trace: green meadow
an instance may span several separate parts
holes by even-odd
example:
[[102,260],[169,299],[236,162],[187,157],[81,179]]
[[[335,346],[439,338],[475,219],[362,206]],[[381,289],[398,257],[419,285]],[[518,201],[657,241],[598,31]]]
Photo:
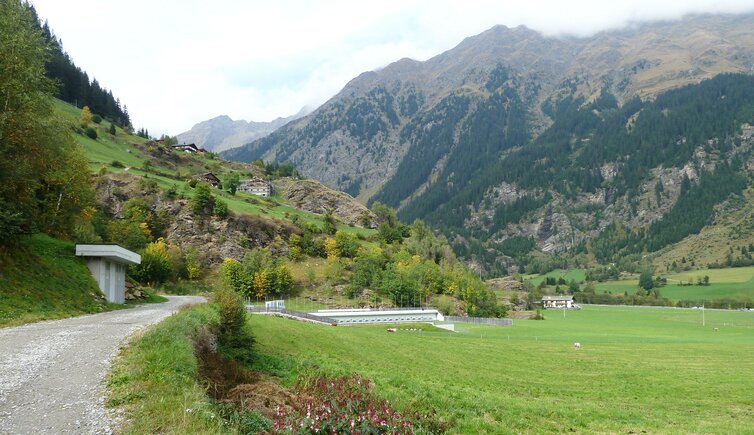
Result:
[[[683,272],[660,276],[667,278],[667,285],[659,289],[661,295],[672,300],[682,300],[701,301],[727,298],[740,300],[745,299],[754,299],[754,267],[743,267],[739,268],[707,269]],[[631,295],[638,287],[638,278],[629,280],[609,281],[601,283],[596,283],[596,291],[601,292],[616,294],[627,292]],[[694,283],[705,276],[709,276],[709,285],[704,286],[696,285],[680,285]]]
[[[457,333],[431,330],[387,333],[385,326],[330,327],[259,315],[249,317],[260,359],[257,367],[290,379],[312,367],[331,374],[358,372],[374,380],[376,392],[402,409],[427,413],[450,433],[539,433],[543,432],[634,433],[754,433],[754,410],[751,393],[754,385],[754,312],[654,308],[588,307],[576,312],[546,311],[544,321],[522,320],[507,328],[456,324]],[[581,342],[581,350],[574,350],[573,342]]]

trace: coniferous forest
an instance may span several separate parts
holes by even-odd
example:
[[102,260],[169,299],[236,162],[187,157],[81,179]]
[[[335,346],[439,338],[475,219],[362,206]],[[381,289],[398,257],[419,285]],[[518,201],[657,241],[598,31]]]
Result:
[[89,78],[87,73],[75,65],[73,61],[63,49],[62,40],[56,37],[47,22],[42,23],[32,5],[27,5],[32,15],[35,27],[40,29],[49,50],[49,55],[45,64],[46,76],[54,81],[57,90],[54,94],[60,99],[78,107],[88,106],[91,112],[100,116],[123,128],[130,126],[131,122],[126,106],[107,89],[101,86],[96,78]]

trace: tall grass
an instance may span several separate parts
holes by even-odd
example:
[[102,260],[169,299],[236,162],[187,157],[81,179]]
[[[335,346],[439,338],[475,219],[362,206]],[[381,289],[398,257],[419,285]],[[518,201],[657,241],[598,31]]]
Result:
[[123,350],[107,380],[109,393],[107,406],[122,407],[125,411],[127,425],[121,430],[127,434],[160,433],[223,433],[228,431],[216,406],[211,403],[200,380],[198,363],[194,350],[194,339],[208,329],[215,329],[219,327],[220,320],[218,312],[207,304],[183,310],[150,329],[140,337],[136,337],[127,348]]

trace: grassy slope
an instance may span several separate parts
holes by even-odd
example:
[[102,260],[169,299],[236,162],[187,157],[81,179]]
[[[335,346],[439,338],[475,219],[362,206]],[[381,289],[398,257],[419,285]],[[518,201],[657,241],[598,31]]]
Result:
[[21,245],[11,252],[0,252],[0,327],[17,325],[42,320],[49,320],[126,308],[142,303],[155,303],[167,301],[149,291],[147,300],[137,301],[129,301],[124,305],[107,303],[83,260],[75,256],[75,248],[73,243],[55,239],[43,234],[36,234],[21,241]]
[[22,246],[11,254],[0,254],[0,326],[19,324],[40,320],[68,317],[75,315],[110,310],[113,306],[105,301],[83,260],[74,256],[74,244],[54,239],[44,235],[34,235],[22,242]]
[[[177,169],[157,163],[152,169],[167,176],[144,172],[143,163],[151,158],[133,144],[143,145],[147,140],[128,134],[120,128],[116,128],[116,135],[110,135],[107,131],[109,124],[106,120],[99,125],[92,124],[98,131],[98,138],[94,140],[76,133],[75,138],[82,145],[90,162],[90,170],[97,171],[104,166],[111,172],[121,172],[125,169],[112,167],[111,162],[118,161],[130,168],[127,172],[141,176],[146,176],[155,181],[161,188],[166,189],[176,185],[178,192],[185,192],[189,197],[192,190],[185,181],[189,176],[207,171],[212,171],[221,178],[233,171],[244,172],[238,163],[211,159],[205,156],[189,156],[188,163]],[[258,215],[269,218],[289,219],[296,215],[304,222],[317,225],[323,224],[321,216],[294,208],[282,203],[282,198],[277,194],[270,198],[264,198],[238,191],[234,197],[226,191],[213,190],[215,194],[221,196],[228,204],[230,210],[237,213]],[[56,100],[55,107],[58,113],[74,125],[78,123],[81,111],[72,105]],[[374,230],[355,227],[339,224],[338,229],[348,232],[367,236],[374,233]],[[176,176],[178,171],[182,175],[177,179],[169,176]]]
[[[707,327],[701,327],[701,312],[694,310],[612,308],[588,308],[562,317],[560,312],[548,315],[546,321],[519,321],[509,328],[456,325],[461,333],[410,332],[386,333],[383,327],[325,327],[258,315],[251,320],[260,353],[287,360],[291,359],[332,372],[359,372],[375,380],[377,392],[404,408],[436,408],[439,417],[450,424],[450,432],[473,433],[528,432],[599,432],[744,433],[754,431],[754,413],[750,405],[750,392],[754,385],[754,338],[754,314],[741,312],[707,311]],[[571,344],[578,340],[583,347],[576,352]]]
[[658,269],[663,271],[671,269],[674,262],[678,265],[682,265],[684,258],[689,265],[693,260],[697,267],[703,267],[713,262],[724,263],[728,250],[732,247],[734,251],[734,255],[738,257],[740,248],[754,242],[754,187],[745,191],[743,195],[744,199],[738,207],[718,213],[713,224],[702,229],[699,234],[692,235],[679,242],[660,251],[652,256],[653,263]]
[[135,338],[121,354],[108,378],[108,407],[124,407],[127,418],[126,426],[121,429],[122,433],[226,433],[221,421],[206,395],[204,387],[199,384],[199,366],[194,351],[193,339],[201,328],[219,324],[219,314],[206,305],[182,311],[150,329],[142,336]]

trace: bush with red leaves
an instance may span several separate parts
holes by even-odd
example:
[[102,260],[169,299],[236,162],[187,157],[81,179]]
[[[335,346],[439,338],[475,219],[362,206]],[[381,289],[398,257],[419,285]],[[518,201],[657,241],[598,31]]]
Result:
[[302,396],[310,398],[287,412],[279,407],[274,423],[274,431],[295,434],[310,434],[314,433],[335,434],[414,434],[414,425],[406,417],[392,408],[388,401],[380,401],[373,396],[371,382],[358,375],[354,375],[336,378],[320,377],[315,378],[302,389]]

